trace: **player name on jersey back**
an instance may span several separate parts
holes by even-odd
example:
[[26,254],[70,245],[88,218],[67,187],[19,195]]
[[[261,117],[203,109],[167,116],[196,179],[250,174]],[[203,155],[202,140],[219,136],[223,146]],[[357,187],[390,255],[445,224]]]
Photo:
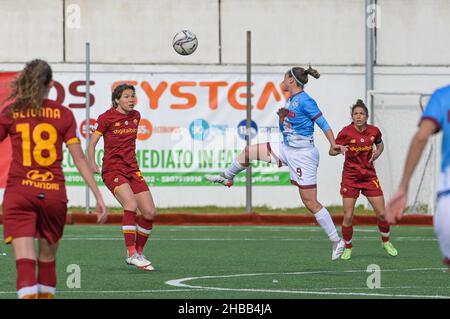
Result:
[[6,189],[41,198],[56,198],[66,201],[65,180],[61,165],[63,156],[62,146],[65,142],[68,146],[80,143],[76,128],[76,121],[71,110],[51,100],[44,99],[42,106],[38,108],[31,107],[14,109],[7,107],[0,113],[0,141],[8,136],[11,138],[12,154],[13,154]]
[[58,109],[48,107],[44,107],[38,110],[34,109],[30,109],[23,111],[16,111],[12,113],[13,115],[13,119],[17,119],[38,118],[59,119],[61,119],[61,111]]

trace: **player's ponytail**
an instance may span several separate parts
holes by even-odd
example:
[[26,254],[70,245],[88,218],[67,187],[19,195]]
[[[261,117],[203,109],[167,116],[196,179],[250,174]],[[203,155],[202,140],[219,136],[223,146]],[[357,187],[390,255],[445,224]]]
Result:
[[287,73],[288,76],[294,78],[298,86],[304,87],[304,86],[308,81],[308,75],[310,75],[315,78],[317,79],[320,77],[320,73],[315,69],[313,69],[310,64],[307,70],[301,67],[294,67],[290,69]]
[[353,106],[352,105],[351,111],[351,115],[353,115],[354,110],[359,107],[360,108],[364,109],[365,112],[367,117],[369,117],[369,114],[368,109],[364,102],[360,99],[359,98]]
[[320,73],[315,69],[312,68],[310,64],[308,68],[308,69],[305,70],[305,73],[312,76],[316,79],[318,79],[320,77]]
[[49,85],[52,80],[52,70],[49,64],[42,60],[36,59],[27,63],[22,71],[12,84],[12,92],[6,100],[14,100],[10,106],[13,111],[20,111],[28,108],[37,109],[41,108],[42,104],[48,93]]

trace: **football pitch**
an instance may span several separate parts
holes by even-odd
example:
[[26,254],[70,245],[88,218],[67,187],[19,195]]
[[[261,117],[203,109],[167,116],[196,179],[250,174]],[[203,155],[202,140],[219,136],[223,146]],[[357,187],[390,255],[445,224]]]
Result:
[[[331,245],[320,227],[306,226],[155,226],[145,252],[154,265],[156,271],[144,272],[125,264],[125,251],[120,226],[67,226],[58,255],[58,275],[57,298],[85,298],[108,299],[114,298],[193,299],[201,298],[228,299],[250,299],[359,298],[450,298],[450,274],[442,264],[437,242],[431,227],[391,227],[392,241],[400,253],[397,257],[389,257],[381,247],[377,227],[355,227],[353,241],[354,245],[352,259],[348,261],[331,261]],[[16,298],[15,287],[15,268],[11,247],[1,244],[0,249],[0,298]]]

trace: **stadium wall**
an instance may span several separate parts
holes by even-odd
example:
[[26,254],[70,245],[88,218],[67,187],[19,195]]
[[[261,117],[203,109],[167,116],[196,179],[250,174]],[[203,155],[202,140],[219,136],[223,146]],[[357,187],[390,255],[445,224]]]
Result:
[[[363,65],[365,44],[365,0],[281,0],[207,0],[95,0],[0,0],[1,25],[0,38],[6,49],[0,50],[0,62],[22,62],[38,56],[55,63],[75,63],[84,61],[84,42],[89,41],[92,45],[92,59],[93,63],[208,64],[245,64],[245,30],[252,30],[254,63],[268,65],[311,63],[325,65]],[[450,2],[446,0],[377,0],[376,60],[379,65],[448,65],[450,46],[448,38]],[[194,31],[199,39],[199,48],[194,56],[187,58],[178,55],[171,49],[171,41],[175,33],[184,28]]]
[[[162,78],[196,74],[200,77],[217,76],[244,78],[245,30],[252,30],[254,75],[280,79],[290,65],[304,65],[310,62],[318,68],[322,75],[319,80],[311,79],[307,89],[316,99],[336,133],[349,122],[349,107],[356,99],[365,97],[364,66],[364,0],[328,1],[223,0],[211,1],[188,0],[184,1],[151,0],[147,1],[121,0],[100,1],[0,0],[1,24],[9,27],[0,29],[3,48],[0,52],[0,72],[21,70],[24,61],[38,57],[46,59],[54,64],[55,78],[68,78],[67,83],[84,79],[84,42],[91,42],[92,78],[95,82],[96,75],[110,75],[110,83],[120,80],[120,73],[129,76],[146,74]],[[375,90],[432,92],[436,87],[448,84],[450,73],[450,42],[441,40],[448,38],[450,3],[444,0],[381,1],[377,1],[381,18],[380,26],[377,30],[375,80]],[[175,187],[166,186],[152,188],[158,207],[194,205],[245,206],[245,194],[243,186],[226,190],[216,187]],[[318,181],[319,198],[325,205],[340,204],[339,187],[342,159],[327,156],[327,143],[321,132],[317,129],[316,142],[321,154]],[[274,207],[296,207],[300,201],[295,187],[287,185],[254,187],[254,205],[266,205]],[[191,57],[180,57],[171,48],[171,39],[176,32],[184,28],[191,29],[199,37],[199,49]],[[78,206],[84,204],[84,189],[79,187],[69,187],[70,204]],[[404,161],[406,143],[393,151],[389,158]],[[66,103],[84,103],[83,97],[73,95],[66,86]],[[117,204],[105,187],[104,191],[108,204]],[[405,141],[411,138],[412,131],[411,126],[403,132]],[[281,104],[271,100],[267,107],[275,109]],[[94,92],[108,100],[109,91]],[[83,116],[83,109],[73,109],[78,118]],[[387,164],[381,161],[376,170],[381,172]],[[195,14],[184,14],[191,9]],[[401,112],[398,116],[401,126]]]

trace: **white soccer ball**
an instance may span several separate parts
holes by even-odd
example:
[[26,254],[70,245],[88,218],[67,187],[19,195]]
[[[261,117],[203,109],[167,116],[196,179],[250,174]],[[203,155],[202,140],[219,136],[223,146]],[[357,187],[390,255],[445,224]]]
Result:
[[182,30],[175,35],[173,39],[173,47],[176,52],[181,55],[189,55],[193,53],[197,48],[198,44],[198,41],[196,36],[193,32],[186,30]]

